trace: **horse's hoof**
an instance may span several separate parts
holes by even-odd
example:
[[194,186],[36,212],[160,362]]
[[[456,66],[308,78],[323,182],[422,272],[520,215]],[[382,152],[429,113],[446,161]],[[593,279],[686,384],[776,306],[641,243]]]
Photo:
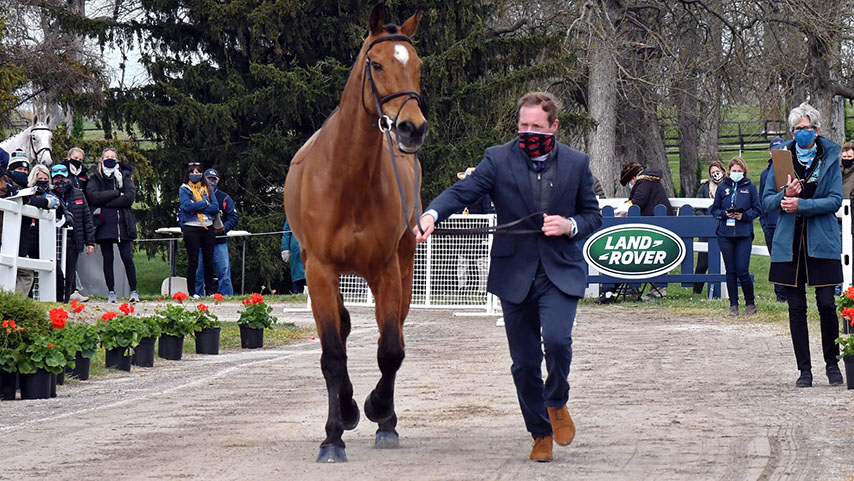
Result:
[[344,447],[333,445],[326,446],[321,446],[316,462],[321,463],[338,463],[347,462],[348,460],[346,456]]
[[378,411],[375,407],[373,401],[373,392],[365,399],[364,411],[368,419],[374,422],[379,423],[389,420],[394,414],[394,408],[392,403],[385,411]]
[[358,425],[360,421],[360,412],[357,404],[355,400],[351,400],[351,413],[348,417],[352,418],[349,421],[346,416],[342,421],[344,430],[351,430],[355,429]]
[[399,438],[398,434],[393,431],[378,431],[376,434],[375,444],[375,448],[380,449],[394,449],[400,447]]

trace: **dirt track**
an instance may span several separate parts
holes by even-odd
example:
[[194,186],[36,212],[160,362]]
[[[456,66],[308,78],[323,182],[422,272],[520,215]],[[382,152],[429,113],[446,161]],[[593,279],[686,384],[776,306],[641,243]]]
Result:
[[[406,324],[407,357],[398,376],[396,403],[402,447],[397,450],[375,450],[372,446],[376,425],[366,420],[345,436],[349,464],[324,465],[313,462],[325,433],[326,393],[319,365],[319,342],[308,342],[276,349],[234,352],[217,356],[187,355],[183,361],[156,360],[154,368],[141,368],[59,388],[59,398],[49,400],[0,403],[0,480],[41,479],[316,479],[352,481],[366,479],[441,480],[516,479],[794,479],[813,480],[854,479],[854,391],[827,385],[815,336],[812,340],[815,381],[813,389],[794,389],[796,370],[786,327],[742,322],[665,318],[651,309],[580,308],[575,336],[569,407],[579,431],[571,447],[555,447],[555,463],[539,464],[526,460],[531,443],[520,416],[510,374],[505,335],[491,317],[454,317],[450,311],[413,310]],[[350,371],[359,405],[377,381],[375,324],[369,309],[351,309],[354,328],[349,347]],[[279,317],[301,324],[313,324],[307,311]]]

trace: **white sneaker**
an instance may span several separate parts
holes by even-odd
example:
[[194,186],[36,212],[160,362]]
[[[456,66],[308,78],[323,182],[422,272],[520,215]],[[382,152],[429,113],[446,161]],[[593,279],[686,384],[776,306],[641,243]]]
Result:
[[81,294],[78,290],[75,290],[68,299],[72,300],[76,300],[80,302],[87,302],[89,301],[89,297]]
[[115,291],[109,291],[108,298],[108,302],[111,303],[116,303],[117,301],[117,297]]
[[496,322],[496,326],[501,327],[505,326],[505,324],[504,317],[500,317]]
[[137,291],[135,290],[130,291],[129,302],[138,302],[139,300],[139,296]]
[[201,296],[197,295],[199,294],[195,294],[191,297],[195,300],[197,300],[201,299]]

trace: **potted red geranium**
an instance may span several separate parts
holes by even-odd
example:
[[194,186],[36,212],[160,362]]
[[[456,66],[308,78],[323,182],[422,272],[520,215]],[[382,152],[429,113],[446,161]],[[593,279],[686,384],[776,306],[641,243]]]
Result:
[[242,302],[243,308],[237,321],[240,329],[241,341],[241,347],[250,349],[263,347],[263,334],[265,328],[270,328],[277,322],[277,318],[271,315],[272,307],[266,304],[262,295],[254,292],[251,296]]

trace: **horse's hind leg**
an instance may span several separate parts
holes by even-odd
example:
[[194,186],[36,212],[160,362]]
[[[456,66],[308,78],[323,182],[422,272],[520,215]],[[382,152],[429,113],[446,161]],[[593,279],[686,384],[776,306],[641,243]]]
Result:
[[[326,383],[328,395],[328,414],[326,426],[326,439],[322,442],[317,462],[346,462],[345,445],[342,439],[344,427],[341,405],[341,395],[349,384],[346,364],[347,360],[344,339],[341,335],[342,329],[338,299],[338,277],[334,270],[326,269],[309,259],[306,268],[307,281],[311,288],[311,303],[322,348],[321,367]],[[352,389],[350,385],[349,392],[352,398]]]

